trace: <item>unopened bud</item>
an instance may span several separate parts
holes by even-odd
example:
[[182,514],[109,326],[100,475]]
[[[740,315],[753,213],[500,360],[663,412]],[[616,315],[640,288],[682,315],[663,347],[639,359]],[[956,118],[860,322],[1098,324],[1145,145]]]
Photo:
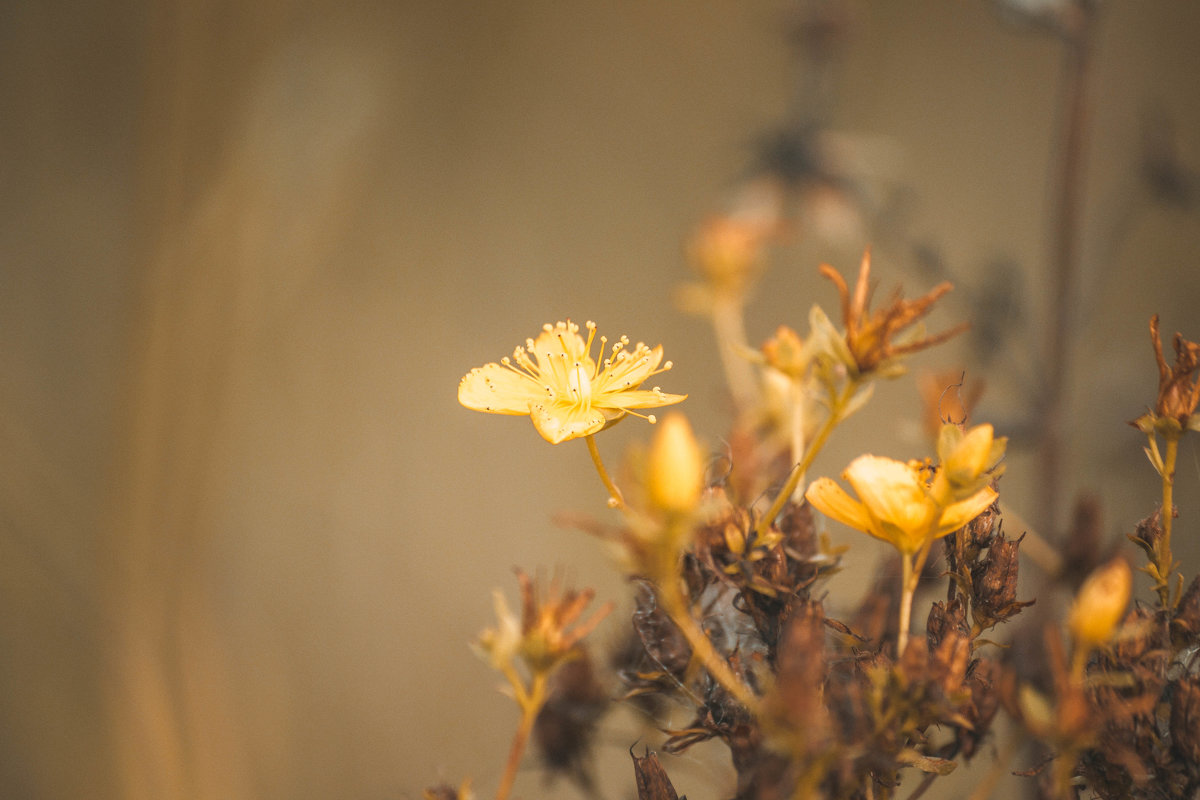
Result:
[[647,485],[649,497],[654,506],[672,513],[685,514],[693,510],[699,501],[704,485],[704,457],[685,416],[678,412],[672,412],[665,417],[658,426],[649,454],[647,467]]
[[1002,472],[1000,462],[1004,455],[1007,437],[995,437],[991,424],[983,424],[965,431],[953,424],[944,424],[940,432],[937,446],[940,463],[939,473],[935,479],[934,494],[946,502],[954,502],[970,496],[987,485]]
[[1076,642],[1097,645],[1110,639],[1124,614],[1130,599],[1132,580],[1131,568],[1123,558],[1118,557],[1099,568],[1088,577],[1080,588],[1070,612],[1068,627]]

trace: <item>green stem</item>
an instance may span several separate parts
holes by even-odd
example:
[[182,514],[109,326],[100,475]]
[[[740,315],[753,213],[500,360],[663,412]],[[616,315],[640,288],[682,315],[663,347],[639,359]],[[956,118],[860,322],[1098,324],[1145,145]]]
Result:
[[1173,517],[1173,485],[1178,446],[1178,437],[1166,436],[1166,453],[1163,461],[1162,482],[1162,494],[1163,498],[1161,514],[1162,534],[1158,548],[1158,563],[1159,583],[1157,590],[1164,609],[1170,609],[1170,595],[1171,573],[1174,567],[1171,540]]
[[853,395],[859,383],[851,378],[847,384],[844,391],[834,399],[828,416],[810,443],[806,447],[804,455],[791,473],[786,483],[775,499],[772,505],[756,525],[755,532],[758,537],[764,536],[775,519],[790,499],[817,454],[822,449],[833,430],[840,421],[848,399]]
[[709,674],[754,716],[758,716],[758,697],[733,673],[724,657],[716,650],[708,636],[691,615],[687,602],[678,586],[679,576],[670,572],[659,582],[660,604],[687,640]]
[[911,621],[911,608],[916,586],[916,581],[912,579],[914,573],[913,564],[913,555],[909,553],[902,553],[902,592],[899,613],[899,624],[897,644],[897,658],[901,657],[907,646]]
[[546,699],[547,674],[543,672],[534,673],[528,692],[521,691],[517,700],[521,704],[522,716],[517,730],[514,734],[507,763],[494,800],[507,800],[515,780],[517,771],[527,742],[537,717]]
[[586,435],[586,440],[589,452],[601,479],[610,495],[610,506],[622,510],[627,508],[622,494],[609,475],[604,465],[595,442],[594,435]]
[[911,608],[916,590],[933,542],[932,534],[928,534],[917,554],[902,553],[902,567],[903,577],[901,603],[899,614],[899,627],[897,643],[897,658],[901,657],[905,650],[909,639],[911,623]]

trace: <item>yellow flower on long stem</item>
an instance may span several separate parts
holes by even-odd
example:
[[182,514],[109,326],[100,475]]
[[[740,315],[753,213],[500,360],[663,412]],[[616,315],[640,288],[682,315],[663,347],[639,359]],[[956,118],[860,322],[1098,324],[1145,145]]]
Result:
[[941,502],[931,491],[919,462],[902,462],[872,455],[864,455],[855,459],[842,474],[860,498],[855,500],[830,478],[820,478],[809,487],[805,496],[812,505],[831,518],[890,543],[900,552],[902,561],[902,587],[897,654],[903,654],[908,642],[912,600],[933,541],[966,525],[995,501],[998,493],[987,485],[965,499],[950,503]]
[[603,358],[607,337],[600,337],[599,362],[591,355],[596,333],[595,323],[587,322],[587,340],[579,335],[579,326],[569,321],[544,326],[541,334],[515,350],[512,357],[474,369],[460,380],[458,399],[466,408],[489,413],[530,416],[537,431],[551,444],[590,436],[622,419],[632,409],[654,408],[681,402],[687,395],[666,394],[656,387],[646,390],[638,388],[648,379],[671,368],[671,362],[663,362],[662,346],[651,348],[640,342],[631,347],[625,336],[612,345],[610,356]]
[[855,459],[843,473],[843,478],[851,484],[859,499],[855,500],[832,479],[819,477],[807,490],[806,497],[813,506],[831,518],[890,543],[903,554],[916,554],[928,540],[942,537],[964,526],[994,502],[997,494],[991,487],[984,487],[965,499],[943,506],[932,496],[917,462],[902,462],[872,455],[864,455]]

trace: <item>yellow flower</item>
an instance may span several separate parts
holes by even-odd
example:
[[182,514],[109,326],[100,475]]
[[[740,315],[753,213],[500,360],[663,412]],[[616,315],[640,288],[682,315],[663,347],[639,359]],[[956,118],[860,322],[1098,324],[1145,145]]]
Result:
[[851,484],[859,499],[855,500],[830,478],[820,478],[807,489],[806,497],[813,506],[831,518],[890,543],[904,554],[916,554],[928,539],[942,537],[962,527],[984,511],[996,498],[996,492],[988,486],[962,501],[946,505],[939,504],[931,495],[918,462],[902,462],[872,455],[864,455],[854,459],[841,476]]
[[[515,350],[512,357],[471,370],[460,382],[458,393],[460,403],[473,410],[510,415],[529,415],[537,431],[551,444],[589,436],[620,420],[632,409],[659,407],[680,402],[687,396],[663,393],[658,387],[645,391],[638,387],[650,377],[670,369],[671,361],[659,366],[663,356],[661,345],[652,349],[639,341],[631,350],[626,336],[613,344],[610,356],[598,363],[590,354],[596,331],[594,323],[588,321],[586,342],[579,334],[579,325],[568,321],[544,326],[541,334]],[[601,336],[599,357],[603,357],[607,339]]]
[[1068,619],[1068,627],[1075,640],[1088,646],[1102,644],[1111,638],[1128,605],[1131,593],[1132,575],[1129,565],[1123,558],[1117,557],[1093,572],[1079,589]]

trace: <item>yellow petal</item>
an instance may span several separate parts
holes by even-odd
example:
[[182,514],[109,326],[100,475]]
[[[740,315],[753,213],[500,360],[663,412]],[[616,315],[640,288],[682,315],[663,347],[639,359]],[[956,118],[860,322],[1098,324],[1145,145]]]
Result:
[[572,439],[584,437],[598,432],[615,420],[608,417],[599,408],[584,409],[575,405],[537,403],[529,405],[525,413],[529,414],[536,429],[549,443],[556,444]]
[[[934,509],[916,470],[903,462],[871,455],[862,455],[850,463],[844,474],[868,512],[881,523],[885,522],[899,529],[909,538],[922,538],[928,530]],[[893,533],[883,529],[883,533]]]
[[597,376],[594,389],[598,393],[614,393],[635,389],[655,372],[663,357],[662,347],[648,348],[640,344],[632,350],[624,350],[612,359],[612,363]]
[[553,326],[547,325],[543,326],[543,330],[536,339],[533,346],[533,354],[538,360],[539,364],[545,368],[546,364],[543,359],[566,356],[566,360],[572,364],[586,355],[586,341],[577,333],[579,325],[569,322],[559,322]]
[[873,521],[864,505],[850,497],[836,482],[829,478],[821,476],[808,487],[805,496],[809,503],[828,517],[855,529],[875,535],[880,535],[874,529]]
[[485,412],[516,415],[524,415],[529,413],[530,404],[534,402],[545,402],[549,397],[548,390],[529,377],[497,363],[490,363],[485,366],[473,369],[460,382],[458,392],[459,403],[470,409]]
[[593,401],[594,404],[623,409],[634,408],[653,408],[678,403],[686,399],[687,395],[670,394],[648,390],[626,390],[596,397]]
[[995,500],[998,495],[996,491],[990,487],[986,487],[970,497],[949,506],[943,511],[935,534],[935,538],[943,536],[955,531],[969,523],[990,506]]

